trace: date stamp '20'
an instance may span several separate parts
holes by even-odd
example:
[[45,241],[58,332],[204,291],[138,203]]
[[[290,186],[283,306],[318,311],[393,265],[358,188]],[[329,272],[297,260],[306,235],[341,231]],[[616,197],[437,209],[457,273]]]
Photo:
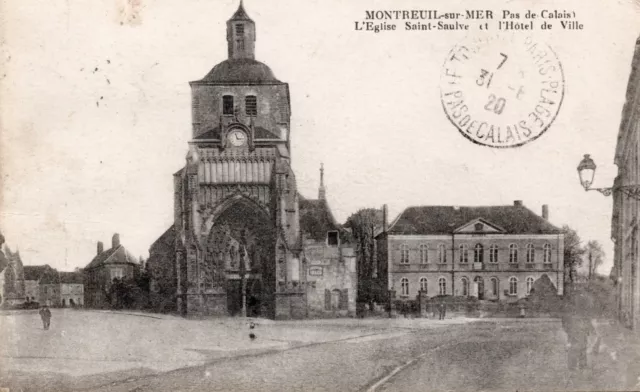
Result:
[[465,137],[477,144],[498,148],[518,147],[538,138],[550,127],[559,112],[564,96],[564,77],[562,66],[555,53],[549,46],[529,36],[514,35],[490,36],[464,41],[453,48],[447,56],[441,75],[441,99],[444,110],[448,118]]

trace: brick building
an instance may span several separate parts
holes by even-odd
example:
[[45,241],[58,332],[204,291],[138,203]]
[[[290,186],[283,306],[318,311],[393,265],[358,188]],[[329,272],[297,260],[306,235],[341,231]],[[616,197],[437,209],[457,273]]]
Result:
[[397,299],[414,300],[421,290],[431,297],[440,295],[473,296],[483,300],[514,301],[527,295],[535,282],[545,274],[550,279],[559,294],[563,293],[563,264],[564,240],[562,231],[548,222],[548,206],[543,206],[542,218],[525,207],[520,200],[510,206],[471,207],[437,206],[411,207],[404,210],[390,226],[388,230],[377,237],[378,259],[378,276],[395,295]]
[[[104,251],[104,246],[102,242],[97,242],[97,254],[92,260],[84,269],[85,274],[84,303],[87,307],[98,308],[106,307],[109,305],[107,295],[110,285],[114,279],[132,279],[137,276],[140,270],[140,266],[136,258],[132,256],[120,242],[119,234],[115,233],[112,238],[112,247]],[[61,292],[60,294],[60,304],[62,301]]]
[[[305,201],[297,191],[296,179],[291,165],[290,100],[288,84],[277,79],[267,65],[255,60],[256,25],[241,5],[227,24],[228,59],[218,64],[202,79],[190,83],[192,95],[192,133],[186,165],[174,175],[174,224],[152,246],[148,265],[151,276],[152,302],[159,307],[168,297],[184,315],[243,315],[273,318],[300,318],[315,314],[347,315],[353,302],[354,283],[337,275],[349,273],[349,253],[344,244],[336,240],[340,227],[327,217],[331,214],[325,201]],[[303,228],[299,221],[303,214],[308,217]],[[318,217],[323,223],[312,223],[312,217]],[[306,258],[305,247],[309,247],[310,258]]]
[[638,273],[640,254],[638,229],[640,224],[640,202],[637,198],[629,197],[615,188],[622,186],[640,186],[640,36],[635,44],[635,50],[632,60],[632,65],[626,93],[626,102],[623,109],[615,154],[615,163],[618,167],[618,174],[614,183],[612,225],[612,231],[611,235],[614,242],[614,264],[612,275],[617,283],[618,309],[620,320],[629,328],[637,330],[640,325],[640,277]]

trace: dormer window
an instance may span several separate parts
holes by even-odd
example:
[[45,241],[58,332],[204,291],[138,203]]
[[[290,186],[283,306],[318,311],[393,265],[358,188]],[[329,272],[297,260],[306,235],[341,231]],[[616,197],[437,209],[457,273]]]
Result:
[[257,114],[257,97],[252,95],[250,95],[245,97],[245,107],[246,115],[251,116],[256,116]]
[[222,100],[223,106],[223,115],[233,115],[234,113],[234,100],[233,96],[229,95],[224,95]]
[[327,242],[328,246],[338,246],[339,244],[339,240],[338,231],[329,231],[327,234]]

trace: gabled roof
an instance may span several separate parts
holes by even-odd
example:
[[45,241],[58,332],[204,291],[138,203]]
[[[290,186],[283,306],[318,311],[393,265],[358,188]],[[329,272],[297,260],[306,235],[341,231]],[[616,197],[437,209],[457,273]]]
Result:
[[475,220],[480,219],[492,225],[504,229],[506,234],[561,234],[561,230],[523,206],[506,205],[506,206],[466,207],[442,206],[421,206],[409,207],[402,212],[388,230],[388,234],[417,234],[421,235],[436,234],[452,234],[457,229]]
[[173,248],[176,236],[175,225],[171,225],[150,247],[150,254],[155,249],[159,247],[166,247]]
[[117,247],[108,249],[99,254],[95,256],[92,260],[84,269],[93,269],[106,264],[131,264],[138,265],[136,258],[131,255],[122,245],[118,245]]
[[341,231],[341,227],[335,220],[325,199],[315,199],[317,200],[306,199],[301,195],[299,195],[299,208],[300,226],[301,232],[307,234],[309,238],[319,241],[325,241],[328,231],[336,230]]
[[60,283],[63,284],[83,284],[84,282],[84,278],[82,274],[83,273],[75,272],[61,272],[59,273],[60,279]]
[[24,275],[25,280],[37,281],[41,279],[45,274],[55,270],[48,265],[28,266],[29,265],[23,267]]

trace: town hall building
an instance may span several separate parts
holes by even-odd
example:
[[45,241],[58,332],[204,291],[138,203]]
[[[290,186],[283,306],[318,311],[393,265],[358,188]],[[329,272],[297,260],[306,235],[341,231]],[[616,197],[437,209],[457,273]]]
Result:
[[300,318],[318,316],[347,316],[355,313],[356,280],[354,251],[346,241],[346,233],[334,219],[327,203],[322,178],[318,199],[307,199],[298,193],[291,161],[291,107],[289,85],[277,79],[269,67],[255,59],[256,26],[241,4],[227,24],[228,59],[216,65],[204,78],[190,83],[192,96],[192,135],[184,168],[174,174],[174,224],[151,246],[148,266],[151,276],[152,302],[165,310],[174,306],[184,315],[231,315],[276,318]]

